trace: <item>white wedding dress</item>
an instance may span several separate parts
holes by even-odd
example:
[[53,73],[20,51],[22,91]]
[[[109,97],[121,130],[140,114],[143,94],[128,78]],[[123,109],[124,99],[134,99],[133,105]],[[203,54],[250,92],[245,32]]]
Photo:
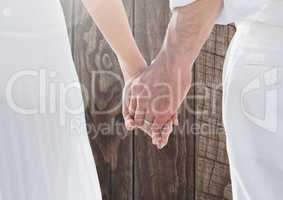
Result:
[[73,62],[63,14],[59,0],[0,0],[0,7],[0,103],[0,200],[101,200],[101,194],[96,170],[86,130],[81,92],[78,79]]

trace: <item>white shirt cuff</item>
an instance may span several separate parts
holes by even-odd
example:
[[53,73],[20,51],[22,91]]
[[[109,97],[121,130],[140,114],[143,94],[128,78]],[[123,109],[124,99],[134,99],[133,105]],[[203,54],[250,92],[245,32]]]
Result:
[[[198,0],[170,0],[170,9],[173,10],[175,8],[185,6],[194,2]],[[216,21],[217,24],[225,24],[232,23],[227,18],[226,16],[225,18],[225,12],[222,11],[221,15],[220,15]]]
[[177,7],[181,7],[192,3],[196,1],[197,0],[170,0],[170,9],[172,10]]
[[[230,23],[236,22],[244,19],[260,11],[270,0],[224,0],[224,4],[221,12],[219,16],[216,21],[216,24],[222,24],[226,25]],[[174,8],[184,6],[192,3],[198,0],[170,0],[170,7],[172,11]]]

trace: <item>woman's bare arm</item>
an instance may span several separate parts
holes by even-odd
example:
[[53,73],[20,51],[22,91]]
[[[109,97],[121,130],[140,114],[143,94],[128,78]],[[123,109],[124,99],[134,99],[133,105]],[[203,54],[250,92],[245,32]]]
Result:
[[128,20],[122,0],[82,0],[85,6],[96,23],[102,33],[116,54],[120,62],[123,74],[126,80],[139,72],[143,71],[146,63],[137,46],[132,34],[129,24]]

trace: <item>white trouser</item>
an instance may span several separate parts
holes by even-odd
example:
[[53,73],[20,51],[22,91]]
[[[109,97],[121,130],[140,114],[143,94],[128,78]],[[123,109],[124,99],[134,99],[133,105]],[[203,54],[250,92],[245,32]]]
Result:
[[223,105],[223,115],[224,125],[227,135],[227,146],[230,164],[234,200],[281,200],[283,195],[283,91],[283,27],[273,26],[258,22],[246,21],[237,25],[237,33],[233,39],[226,58],[223,77],[224,86]]

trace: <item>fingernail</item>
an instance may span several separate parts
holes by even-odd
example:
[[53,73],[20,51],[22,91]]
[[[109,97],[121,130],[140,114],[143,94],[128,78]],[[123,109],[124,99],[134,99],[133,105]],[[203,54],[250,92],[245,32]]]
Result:
[[160,150],[159,144],[157,142],[155,145],[158,150]]
[[130,125],[134,124],[134,120],[132,119],[128,119],[127,121]]
[[154,145],[158,146],[157,147],[158,149],[159,143],[158,139],[155,138],[154,141]]
[[134,124],[134,121],[132,119],[128,119],[127,122],[127,123],[131,128]]
[[162,150],[166,145],[166,143],[163,143],[161,147]]
[[174,121],[174,125],[178,126],[179,124],[179,120],[176,118]]
[[133,131],[134,129],[135,128],[126,123],[126,129],[129,131]]

